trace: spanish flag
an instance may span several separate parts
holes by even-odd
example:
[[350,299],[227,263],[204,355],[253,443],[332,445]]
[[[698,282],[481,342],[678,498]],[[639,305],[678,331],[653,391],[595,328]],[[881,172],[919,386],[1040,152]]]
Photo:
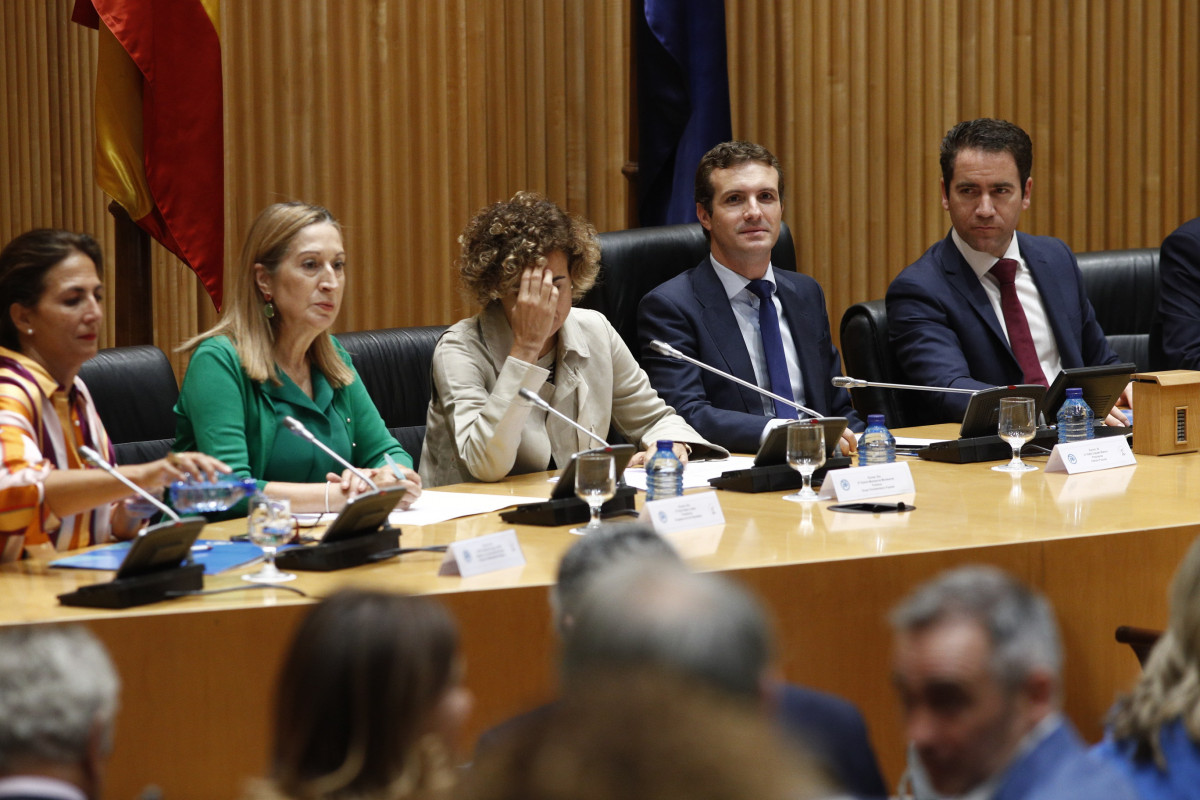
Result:
[[76,0],[72,21],[100,30],[96,99],[96,178],[102,189],[124,207],[135,222],[192,268],[204,285],[218,310],[221,306],[224,241],[224,186],[222,80],[219,29],[219,0]]

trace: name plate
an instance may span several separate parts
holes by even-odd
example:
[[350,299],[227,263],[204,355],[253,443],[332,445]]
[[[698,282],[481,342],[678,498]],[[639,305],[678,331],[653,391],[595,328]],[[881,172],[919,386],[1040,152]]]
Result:
[[915,486],[908,463],[903,461],[884,464],[846,468],[826,473],[819,495],[819,499],[830,499],[836,496],[837,502],[857,501],[894,495],[915,493]]
[[1120,467],[1135,465],[1136,461],[1125,436],[1113,436],[1104,438],[1056,444],[1045,468],[1045,472],[1065,472],[1070,475]]
[[438,571],[438,575],[470,577],[511,567],[525,566],[526,561],[517,539],[515,529],[508,529],[496,533],[461,541],[454,542],[449,545]]
[[723,525],[725,521],[716,491],[704,492],[652,501],[644,502],[644,512],[653,527],[660,535],[698,528]]

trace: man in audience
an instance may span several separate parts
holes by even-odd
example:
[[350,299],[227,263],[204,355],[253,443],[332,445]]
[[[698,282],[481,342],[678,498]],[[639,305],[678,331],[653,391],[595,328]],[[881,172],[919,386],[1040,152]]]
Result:
[[[1074,254],[1061,240],[1016,233],[1020,215],[1031,204],[1032,141],[1017,125],[997,119],[977,119],[956,124],[944,137],[940,151],[942,203],[951,219],[952,232],[899,274],[888,289],[886,300],[890,340],[907,380],[918,385],[973,389],[1025,383],[1049,386],[1061,369],[1119,363],[1093,313]],[[928,422],[962,421],[970,395],[958,393],[927,393]],[[1116,412],[1108,417],[1108,424],[1126,425],[1125,417]],[[1118,404],[1129,405],[1128,388]]]
[[832,342],[823,291],[812,277],[772,267],[771,254],[780,232],[785,179],[778,159],[761,145],[736,140],[715,146],[700,160],[695,182],[696,212],[711,245],[710,255],[694,268],[662,284],[643,298],[637,315],[643,366],[659,395],[705,438],[736,452],[756,452],[770,427],[798,418],[795,409],[690,364],[658,354],[649,345],[658,339],[694,358],[827,415],[846,417],[851,422],[844,438],[850,451],[855,447],[851,429],[862,430],[846,390],[833,387],[830,379],[841,375],[840,357]]
[[100,798],[105,764],[110,753],[119,686],[117,674],[103,646],[82,627],[26,626],[0,632],[0,797],[57,800],[80,800]]
[[[771,627],[763,608],[749,592],[720,575],[691,573],[679,560],[659,555],[652,558],[628,558],[611,561],[563,593],[560,581],[558,604],[564,637],[562,664],[564,681],[568,686],[580,676],[627,668],[651,667],[685,676],[768,711],[786,732],[806,747],[833,779],[846,790],[860,797],[886,797],[886,791],[862,717],[851,704],[837,697],[784,683],[778,676]],[[630,532],[616,536],[625,539],[656,536],[651,531]],[[564,564],[592,559],[589,555],[574,560],[569,552]]]
[[991,567],[966,567],[947,572],[918,588],[891,613],[894,641],[893,674],[904,712],[906,733],[910,743],[908,780],[914,798],[969,798],[973,800],[1095,800],[1133,800],[1137,796],[1116,772],[1091,756],[1061,711],[1061,645],[1053,612],[1046,600],[1003,572]]
[[1158,303],[1158,311],[1162,324],[1163,347],[1169,367],[1193,370],[1200,369],[1200,216],[1184,223],[1162,242],[1159,263],[1161,286]]

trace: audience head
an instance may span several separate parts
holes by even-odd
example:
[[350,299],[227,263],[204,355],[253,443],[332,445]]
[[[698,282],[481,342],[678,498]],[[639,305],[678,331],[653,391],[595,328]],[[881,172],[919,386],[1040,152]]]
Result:
[[456,627],[445,609],[433,601],[375,591],[344,590],[323,601],[301,623],[285,660],[278,689],[272,778],[276,791],[290,798],[347,798],[402,797],[435,787],[445,778],[449,749],[470,707],[470,695],[462,686]]
[[457,795],[464,800],[622,800],[635,797],[644,800],[728,800],[746,798],[770,800],[824,796],[822,780],[780,742],[771,721],[736,698],[680,676],[645,668],[591,674],[568,687],[564,697],[545,714],[513,731],[513,735],[479,756]]
[[988,118],[980,118],[959,123],[950,129],[943,139],[940,150],[940,165],[945,186],[951,186],[955,172],[956,160],[960,150],[976,150],[988,153],[1006,153],[1013,159],[1019,179],[1018,191],[1023,194],[1031,174],[1033,155],[1032,141],[1025,131],[1013,123],[1003,120]]
[[0,254],[0,345],[27,355],[43,364],[58,379],[58,373],[68,373],[72,379],[79,365],[96,354],[100,326],[103,320],[101,276],[103,257],[98,243],[90,235],[54,229],[35,229],[13,239]]
[[585,590],[563,650],[563,671],[566,684],[593,672],[636,667],[653,667],[691,677],[728,693],[756,702],[766,698],[773,651],[772,631],[763,608],[743,587],[715,574],[694,574],[682,566],[660,559],[651,562],[623,564],[605,571]]
[[1133,759],[1141,761],[1153,760],[1164,770],[1167,766],[1159,741],[1159,733],[1163,725],[1179,720],[1192,741],[1200,745],[1200,538],[1196,538],[1177,570],[1170,589],[1170,611],[1168,628],[1156,644],[1132,693],[1119,699],[1110,720],[1114,739],[1133,743]]
[[100,797],[104,763],[111,750],[114,719],[118,702],[119,679],[105,649],[91,634],[81,627],[23,626],[0,632],[0,777],[48,775],[74,783],[89,797]]
[[[278,341],[295,336],[310,340],[309,357],[335,388],[349,384],[354,376],[335,349],[328,331],[340,310],[345,280],[345,257],[340,224],[325,207],[301,202],[274,203],[258,214],[247,234],[239,260],[226,266],[224,307],[221,320],[214,328],[183,345],[187,350],[212,335],[222,334],[230,336],[250,379],[280,383],[276,375],[274,347]],[[320,304],[311,301],[318,292],[325,300]]]
[[719,169],[729,169],[748,162],[758,162],[773,168],[777,172],[779,200],[783,199],[785,181],[781,163],[768,149],[759,144],[745,141],[728,141],[714,146],[702,157],[698,165],[694,183],[694,201],[712,216],[715,189],[712,176],[713,171]]
[[578,300],[593,286],[599,269],[599,246],[594,227],[582,218],[568,213],[542,195],[532,192],[518,192],[511,200],[490,205],[476,213],[458,238],[462,253],[457,262],[463,291],[482,305],[516,295],[524,269],[531,266],[548,266],[550,257],[557,252],[565,256],[567,273],[571,282],[571,299]]
[[599,530],[580,538],[567,550],[559,564],[556,584],[551,593],[551,600],[556,628],[565,636],[578,613],[578,608],[586,591],[598,576],[614,566],[629,563],[660,562],[683,566],[676,549],[649,526],[642,523],[630,522],[605,525]]
[[917,588],[890,615],[895,637],[893,664],[894,680],[904,708],[906,732],[936,790],[944,794],[961,795],[998,773],[1010,760],[1023,737],[1058,707],[1061,646],[1053,613],[1046,600],[1004,572],[992,567],[977,566],[954,569]]

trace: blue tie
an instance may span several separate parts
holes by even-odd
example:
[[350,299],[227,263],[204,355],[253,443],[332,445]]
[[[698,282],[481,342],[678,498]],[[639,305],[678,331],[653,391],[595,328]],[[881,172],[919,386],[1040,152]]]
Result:
[[[794,399],[785,356],[777,312],[771,297],[774,287],[772,283],[762,279],[749,280],[747,288],[760,299],[759,308],[760,333],[762,340],[766,359],[771,391],[789,400]],[[776,418],[798,419],[797,409],[773,399]]]

